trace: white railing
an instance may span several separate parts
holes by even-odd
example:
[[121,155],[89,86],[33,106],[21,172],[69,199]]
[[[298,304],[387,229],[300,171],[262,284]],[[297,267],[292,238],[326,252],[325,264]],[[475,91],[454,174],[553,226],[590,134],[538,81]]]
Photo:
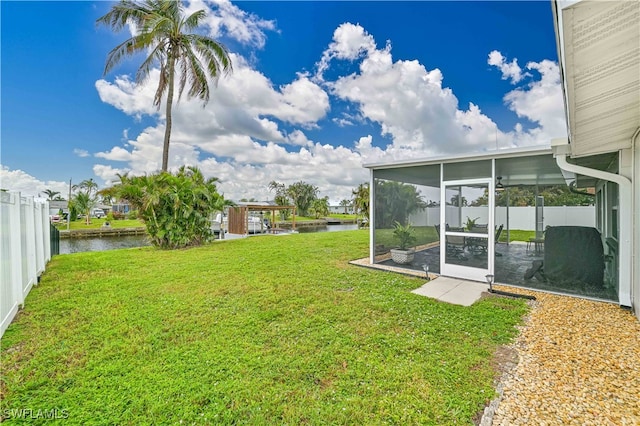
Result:
[[18,192],[0,192],[0,258],[1,262],[0,283],[0,336],[4,333],[18,311],[20,307],[24,306],[25,299],[32,287],[37,284],[39,276],[44,272],[46,264],[51,258],[50,235],[48,208],[48,202],[35,201],[33,197],[24,197]]

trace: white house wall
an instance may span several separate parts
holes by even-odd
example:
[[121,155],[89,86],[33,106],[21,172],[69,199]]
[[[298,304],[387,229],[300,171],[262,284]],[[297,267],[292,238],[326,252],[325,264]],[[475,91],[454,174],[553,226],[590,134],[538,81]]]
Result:
[[633,227],[633,250],[631,258],[633,268],[632,272],[633,276],[632,291],[632,297],[635,314],[640,320],[640,143],[636,139],[635,144],[634,166],[633,170],[634,200],[633,207],[634,211],[633,218],[634,222]]

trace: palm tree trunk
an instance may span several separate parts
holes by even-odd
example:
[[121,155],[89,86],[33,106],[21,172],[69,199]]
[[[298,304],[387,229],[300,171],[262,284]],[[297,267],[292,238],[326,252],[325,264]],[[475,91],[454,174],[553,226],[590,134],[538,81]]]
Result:
[[168,169],[169,151],[170,139],[172,124],[172,105],[174,93],[175,60],[174,56],[171,51],[169,54],[169,77],[166,110],[166,123],[163,147],[162,168],[162,172],[166,172]]

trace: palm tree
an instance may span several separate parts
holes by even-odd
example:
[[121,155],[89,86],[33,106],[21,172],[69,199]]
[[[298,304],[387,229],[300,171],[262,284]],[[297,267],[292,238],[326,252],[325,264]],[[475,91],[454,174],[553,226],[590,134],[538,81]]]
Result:
[[84,190],[87,194],[87,195],[91,197],[94,190],[97,194],[98,185],[91,177],[90,179],[86,179],[82,181],[78,184],[73,186],[74,189]]
[[60,194],[60,192],[51,190],[52,189],[47,189],[43,191],[47,196],[47,199],[50,201],[54,200],[54,197],[59,194]]
[[207,15],[203,9],[188,16],[184,16],[184,6],[182,1],[148,0],[141,2],[133,0],[122,0],[106,14],[97,20],[97,23],[107,25],[117,32],[129,24],[134,24],[138,32],[110,51],[107,57],[104,75],[108,73],[126,57],[142,53],[148,54],[136,73],[136,82],[140,83],[146,80],[153,64],[158,63],[160,67],[160,77],[153,104],[159,108],[163,97],[167,92],[166,107],[166,124],[163,148],[162,171],[168,171],[169,146],[172,123],[172,110],[174,94],[174,81],[178,67],[178,98],[179,100],[188,80],[189,84],[188,97],[196,96],[207,103],[210,95],[207,76],[217,80],[221,72],[227,73],[233,68],[226,48],[212,38],[191,32],[197,28],[200,22]]
[[340,207],[341,206],[344,207],[344,213],[346,216],[347,212],[347,208],[351,205],[351,201],[346,199],[344,199],[339,202]]
[[352,190],[352,194],[354,197],[354,204],[356,216],[357,215],[361,214],[365,220],[369,220],[369,183],[363,183],[358,185],[356,189]]
[[95,207],[96,203],[96,199],[91,197],[89,193],[81,191],[76,195],[74,199],[77,210],[84,213],[85,215],[86,224],[89,225],[91,216],[91,210]]

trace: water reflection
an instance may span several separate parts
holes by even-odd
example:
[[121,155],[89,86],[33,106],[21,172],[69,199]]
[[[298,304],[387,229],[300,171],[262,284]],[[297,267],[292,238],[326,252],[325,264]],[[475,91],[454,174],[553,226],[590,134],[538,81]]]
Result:
[[311,226],[301,226],[296,228],[299,233],[324,232],[344,231],[349,230],[354,230],[358,229],[357,224],[341,224],[337,225],[333,225]]
[[133,236],[122,236],[114,237],[92,238],[84,238],[62,239],[60,241],[60,254],[65,254],[92,251],[103,251],[117,249],[139,247],[149,246],[150,244],[147,235],[137,235]]
[[[94,238],[60,239],[60,254],[66,254],[91,251],[103,251],[117,249],[149,246],[150,243],[146,235],[139,235],[135,236],[121,236]],[[357,230],[357,224],[343,224],[341,225],[311,226],[298,228],[299,233],[324,232],[328,232],[352,230]]]

